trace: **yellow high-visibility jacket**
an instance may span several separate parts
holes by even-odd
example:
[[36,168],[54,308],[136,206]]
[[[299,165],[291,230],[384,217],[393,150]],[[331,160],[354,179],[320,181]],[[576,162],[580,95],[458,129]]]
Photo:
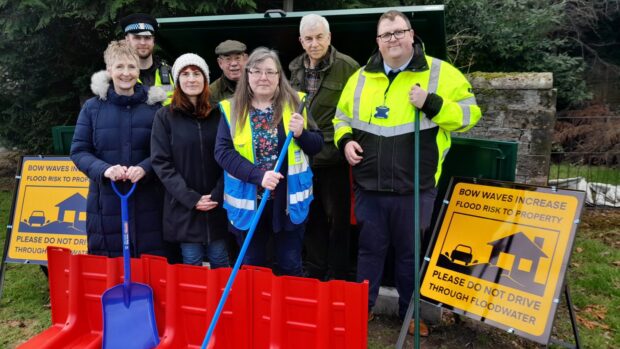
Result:
[[[154,75],[155,79],[153,86],[157,86],[162,88],[166,93],[167,97],[162,103],[163,106],[167,106],[171,103],[171,99],[174,91],[174,84],[171,72],[171,68],[163,63],[159,62],[160,66],[156,70]],[[143,83],[139,78],[137,83]],[[162,81],[162,75],[164,76]]]
[[461,72],[447,62],[425,55],[420,41],[415,41],[414,46],[414,55],[406,69],[398,74],[391,83],[385,73],[381,53],[373,55],[366,66],[361,68],[350,77],[341,95],[333,122],[335,130],[334,142],[342,151],[347,142],[354,140],[363,148],[363,160],[353,168],[354,181],[364,190],[403,193],[413,193],[414,151],[414,125],[415,107],[409,101],[409,90],[416,84],[430,93],[420,113],[420,190],[428,189],[436,186],[441,175],[442,164],[449,150],[451,143],[450,131],[463,132],[468,130],[480,120],[481,114],[470,84]]

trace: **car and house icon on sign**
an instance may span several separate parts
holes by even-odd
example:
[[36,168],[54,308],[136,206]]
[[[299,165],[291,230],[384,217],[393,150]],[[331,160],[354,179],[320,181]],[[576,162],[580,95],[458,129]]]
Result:
[[535,294],[541,295],[545,292],[546,269],[538,270],[545,266],[542,261],[553,258],[542,250],[546,240],[541,236],[529,236],[522,231],[491,240],[485,244],[491,247],[489,252],[480,248],[461,243],[449,247],[440,254],[437,262],[437,266],[459,273],[496,283],[500,280],[503,285],[526,291]]
[[70,196],[54,205],[56,209],[52,211],[51,209],[45,210],[41,207],[37,207],[29,212],[25,212],[20,221],[19,230],[23,232],[40,233],[75,234],[83,234],[86,230],[86,197],[80,193],[72,193]]

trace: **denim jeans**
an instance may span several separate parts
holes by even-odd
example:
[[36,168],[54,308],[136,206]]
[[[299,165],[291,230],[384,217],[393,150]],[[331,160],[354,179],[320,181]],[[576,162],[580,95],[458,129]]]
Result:
[[[270,237],[273,237],[275,264],[276,273],[280,275],[300,276],[303,275],[303,270],[301,256],[305,228],[305,224],[296,225],[292,230],[283,230],[274,234],[272,227],[270,204],[268,202],[266,212],[259,222],[258,226],[249,245],[243,260],[243,265],[249,265],[267,267],[273,267],[268,265],[267,246]],[[236,234],[238,244],[242,247],[247,231],[240,234]]]
[[[284,230],[274,234],[269,230],[257,229],[249,245],[243,260],[243,265],[248,265],[270,267],[267,263],[267,244],[269,237],[273,235],[274,243],[274,250],[277,274],[295,276],[302,276],[303,272],[301,256],[305,226],[302,224],[295,229],[291,231]],[[238,238],[238,242],[240,246],[243,244],[244,238]]]
[[230,266],[228,255],[227,244],[226,239],[218,239],[220,240],[211,241],[211,243],[180,243],[182,254],[184,264],[197,265],[202,265],[203,258],[206,256],[210,264],[211,269],[213,269]]

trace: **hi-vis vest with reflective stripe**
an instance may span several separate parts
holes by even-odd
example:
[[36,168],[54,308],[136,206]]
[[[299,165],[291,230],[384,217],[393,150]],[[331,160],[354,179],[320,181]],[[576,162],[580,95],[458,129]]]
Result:
[[[437,115],[429,118],[421,111],[420,116],[420,127],[421,133],[438,127],[433,145],[428,144],[420,146],[434,147],[431,152],[422,155],[437,154],[436,168],[427,170],[434,172],[434,187],[438,183],[441,173],[442,164],[449,150],[451,143],[450,131],[463,132],[474,126],[481,117],[481,111],[471,90],[471,86],[462,73],[448,63],[429,56],[425,56],[429,69],[421,71],[402,70],[390,85],[381,65],[381,71],[366,71],[364,66],[351,76],[341,95],[333,122],[335,130],[334,141],[336,146],[345,134],[353,134],[353,140],[357,140],[354,129],[378,137],[393,137],[414,133],[415,108],[409,101],[409,91],[416,82],[429,93],[435,93],[443,98],[443,104]],[[386,118],[375,117],[378,106],[387,106],[390,110]],[[399,149],[394,156],[411,156],[413,149]]]
[[[292,223],[297,224],[303,223],[308,215],[310,204],[313,199],[312,174],[307,156],[293,139],[290,144],[287,153],[288,163],[287,182],[287,213]],[[244,182],[234,177],[229,173],[224,171],[224,204],[229,220],[234,227],[240,230],[248,230],[257,208],[257,186],[251,183]],[[236,117],[231,114],[231,101],[227,99],[220,102],[223,114],[231,130],[235,150],[245,158],[254,164],[255,158],[255,147],[253,143],[252,131],[250,119],[246,115],[246,121],[242,128],[238,126]],[[288,133],[288,126],[292,112],[291,108],[286,106],[283,111],[283,123],[286,133]],[[308,120],[304,112],[305,126]],[[304,94],[299,94],[301,99]]]
[[[171,103],[171,99],[174,91],[174,84],[171,73],[168,73],[169,80],[169,84],[163,84],[160,72],[160,71],[159,67],[155,72],[155,81],[154,86],[156,86],[160,87],[165,91],[167,96],[166,100],[162,103],[163,106],[167,106]],[[142,83],[139,78],[137,83]],[[170,70],[170,68],[166,69]]]

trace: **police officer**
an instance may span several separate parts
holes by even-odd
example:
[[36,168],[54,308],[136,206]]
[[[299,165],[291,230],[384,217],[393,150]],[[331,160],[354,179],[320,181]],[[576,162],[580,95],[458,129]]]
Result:
[[223,73],[219,78],[212,82],[209,86],[212,101],[217,102],[231,97],[242,74],[248,57],[245,44],[235,40],[226,40],[218,45],[215,49],[218,64]]
[[141,13],[135,13],[120,19],[120,24],[122,29],[126,35],[125,39],[138,52],[140,73],[138,82],[147,86],[159,86],[163,88],[168,95],[168,99],[162,104],[166,105],[170,103],[170,99],[173,91],[173,81],[170,67],[158,57],[153,55],[153,51],[155,43],[155,35],[158,25],[156,19],[149,15]]
[[331,44],[331,34],[328,21],[323,17],[316,14],[307,14],[300,20],[300,42],[305,52],[293,60],[289,65],[292,87],[307,94],[306,102],[313,117],[324,136],[325,142],[321,152],[313,157],[311,166],[314,174],[314,193],[315,199],[312,203],[304,242],[306,250],[305,265],[308,276],[320,279],[349,279],[349,267],[350,195],[349,165],[333,144],[334,131],[332,121],[336,111],[336,104],[349,77],[359,68],[359,64],[352,58],[338,51]]
[[[357,274],[357,281],[369,280],[369,320],[378,294],[386,253],[391,243],[395,251],[395,277],[399,298],[399,314],[403,320],[414,289],[414,261],[413,182],[414,160],[420,163],[420,226],[423,231],[429,227],[443,160],[450,147],[450,131],[463,132],[474,126],[482,115],[471,90],[471,86],[464,76],[450,64],[425,54],[421,40],[416,37],[407,17],[399,11],[389,10],[381,16],[378,23],[376,40],[379,50],[367,63],[350,78],[341,95],[334,120],[335,142],[353,168],[355,191],[355,213],[360,229]],[[416,109],[420,110],[420,159],[414,159],[414,118]],[[428,327],[421,321],[420,332],[422,336],[428,335]],[[408,333],[414,332],[412,319]]]

